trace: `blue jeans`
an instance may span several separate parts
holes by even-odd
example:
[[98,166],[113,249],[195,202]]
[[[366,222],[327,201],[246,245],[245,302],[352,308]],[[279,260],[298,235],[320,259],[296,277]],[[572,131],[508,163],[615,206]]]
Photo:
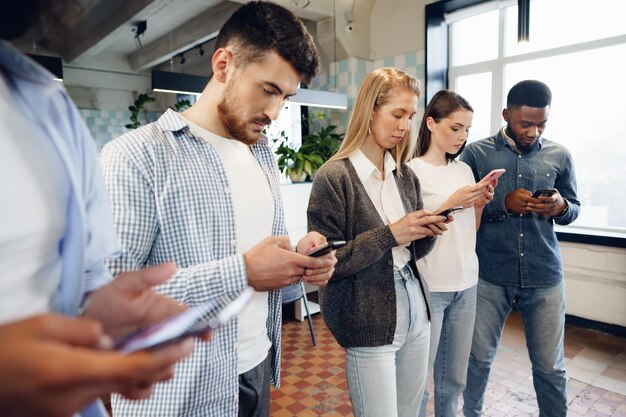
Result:
[[[465,290],[457,292],[430,292],[431,308],[431,337],[428,368],[434,377],[434,395],[435,417],[453,417],[457,415],[458,396],[464,391],[465,386],[475,318],[477,285]],[[420,417],[425,417],[429,394],[426,388],[420,409]]]
[[426,381],[427,363],[430,334],[430,325],[427,315],[425,302],[418,282],[409,268],[405,267],[402,272],[398,271],[394,273],[397,313],[396,326],[393,343],[389,345],[374,347],[355,347],[346,349],[346,372],[354,417],[417,417]]
[[476,319],[467,378],[467,387],[464,392],[464,405],[463,409],[465,417],[480,416],[491,364],[495,355],[505,321],[515,304],[521,313],[529,356],[532,365],[533,381],[540,413],[540,417],[565,417],[567,412],[566,377],[564,362],[564,346],[565,295],[563,281],[553,286],[544,288],[523,288],[512,286],[501,286],[492,284],[483,280],[479,280],[478,289]]

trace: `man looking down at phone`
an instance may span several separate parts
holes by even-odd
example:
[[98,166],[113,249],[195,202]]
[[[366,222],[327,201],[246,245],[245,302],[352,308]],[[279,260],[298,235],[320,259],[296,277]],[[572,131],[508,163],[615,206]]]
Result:
[[[476,246],[479,262],[479,276],[476,318],[464,399],[464,416],[480,416],[490,367],[495,355],[505,321],[514,306],[521,312],[527,344],[533,372],[533,381],[541,417],[567,416],[566,380],[563,343],[565,311],[563,272],[558,243],[553,224],[567,225],[577,218],[580,206],[577,196],[575,174],[571,156],[565,147],[541,136],[547,122],[551,103],[551,92],[546,84],[535,80],[525,80],[513,86],[507,96],[507,104],[502,113],[507,125],[494,136],[469,144],[460,158],[472,168],[475,178],[479,179],[494,168],[506,168],[506,173],[500,178],[493,202],[484,208]],[[556,189],[552,196],[531,197],[536,189]]]
[[336,260],[334,252],[315,258],[304,255],[327,241],[318,233],[309,233],[298,244],[296,253],[287,236],[276,160],[261,131],[277,117],[286,99],[295,94],[301,83],[306,84],[319,72],[319,58],[313,41],[302,22],[285,8],[269,2],[250,2],[237,9],[220,30],[211,62],[213,75],[196,103],[180,115],[169,109],[155,122],[128,133],[104,146],[100,159],[111,198],[117,228],[123,249],[122,257],[109,263],[112,273],[168,260],[174,260],[180,268],[171,280],[159,287],[160,291],[190,306],[214,299],[232,300],[248,285],[257,290],[252,301],[237,319],[215,332],[211,343],[197,345],[194,355],[178,366],[174,380],[156,386],[153,398],[133,403],[114,395],[112,402],[114,416],[269,416],[269,383],[279,386],[281,311],[280,288],[302,280],[315,284],[325,284],[332,274]]

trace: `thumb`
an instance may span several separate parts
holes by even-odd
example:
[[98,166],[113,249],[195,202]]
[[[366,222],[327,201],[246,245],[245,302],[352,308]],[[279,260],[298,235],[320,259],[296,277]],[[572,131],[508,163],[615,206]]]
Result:
[[176,271],[176,267],[174,263],[164,263],[164,264],[143,268],[137,271],[121,273],[114,282],[121,290],[133,293],[139,293],[147,289],[160,284],[164,282],[172,276]]

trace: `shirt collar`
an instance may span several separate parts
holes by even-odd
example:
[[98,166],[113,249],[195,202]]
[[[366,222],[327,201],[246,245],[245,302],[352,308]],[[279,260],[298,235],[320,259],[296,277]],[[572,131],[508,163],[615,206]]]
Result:
[[[349,158],[354,167],[361,182],[365,183],[373,174],[376,178],[380,179],[379,171],[372,161],[370,161],[364,153],[358,148]],[[385,178],[388,178],[396,168],[396,164],[392,155],[387,151],[385,151],[384,162]]]
[[[514,139],[509,136],[506,132],[506,126],[502,128],[500,132],[500,136],[502,137],[503,141],[502,145],[507,144],[510,146],[513,151],[519,154],[520,152]],[[541,136],[537,140],[535,147],[536,145],[539,150],[540,148],[541,150],[543,137]]]

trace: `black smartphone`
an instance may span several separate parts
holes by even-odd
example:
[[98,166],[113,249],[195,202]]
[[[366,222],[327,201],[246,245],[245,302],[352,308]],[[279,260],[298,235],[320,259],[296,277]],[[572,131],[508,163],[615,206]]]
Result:
[[436,215],[443,216],[446,218],[447,221],[449,215],[456,211],[464,209],[464,207],[462,206],[453,206],[455,207],[451,207],[441,212],[436,214]]
[[541,196],[551,197],[556,191],[555,189],[539,189],[535,191],[532,196],[533,198],[537,198]]
[[251,301],[254,291],[251,287],[247,288],[227,305],[207,318],[207,315],[217,308],[219,304],[218,300],[213,300],[191,307],[178,315],[156,324],[138,330],[130,334],[114,340],[114,349],[128,353],[148,349],[152,349],[188,337],[201,335],[212,329],[216,329],[226,324],[242,310]]
[[346,243],[345,241],[331,241],[324,244],[324,245],[317,248],[308,254],[308,256],[317,257],[327,254],[333,250],[343,247]]

